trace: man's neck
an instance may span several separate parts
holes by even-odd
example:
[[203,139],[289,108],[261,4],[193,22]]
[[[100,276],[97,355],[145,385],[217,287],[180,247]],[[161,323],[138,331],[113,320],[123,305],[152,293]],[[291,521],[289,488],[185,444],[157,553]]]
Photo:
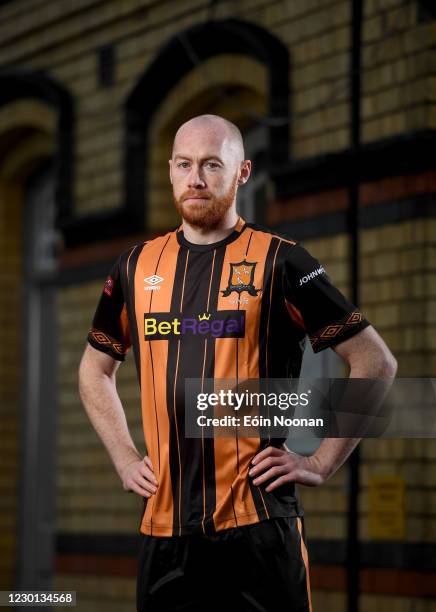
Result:
[[186,240],[195,244],[211,244],[223,240],[232,233],[238,221],[239,216],[235,210],[230,210],[225,216],[219,226],[212,229],[204,229],[191,226],[183,219],[182,224],[183,232]]

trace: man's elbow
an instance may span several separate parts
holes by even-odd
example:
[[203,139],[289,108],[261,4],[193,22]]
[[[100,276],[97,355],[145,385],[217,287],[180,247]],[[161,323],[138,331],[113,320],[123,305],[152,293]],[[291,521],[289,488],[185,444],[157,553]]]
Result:
[[355,377],[368,378],[385,378],[390,379],[394,378],[397,372],[398,366],[396,359],[385,342],[372,326],[369,326],[357,334],[337,345],[334,349],[339,356],[347,363]]
[[380,370],[380,378],[395,378],[398,368],[398,364],[396,359],[392,353],[388,350],[389,351],[385,351],[381,359]]
[[387,345],[381,340],[372,345],[367,352],[366,359],[367,366],[370,371],[372,371],[372,377],[377,378],[384,378],[388,379],[395,378],[398,367],[397,361]]
[[352,355],[348,362],[351,372],[353,372],[355,376],[363,378],[368,378],[391,379],[395,378],[398,366],[396,359],[389,350],[372,349],[365,354],[356,355]]

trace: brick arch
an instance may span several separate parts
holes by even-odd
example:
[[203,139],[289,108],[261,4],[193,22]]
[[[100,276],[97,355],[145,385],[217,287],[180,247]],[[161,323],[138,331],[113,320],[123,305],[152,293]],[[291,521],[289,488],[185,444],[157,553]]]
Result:
[[234,54],[252,57],[265,66],[267,73],[267,83],[268,149],[267,156],[272,167],[280,166],[288,162],[289,70],[289,52],[282,42],[262,27],[237,19],[226,19],[195,25],[177,34],[169,40],[137,83],[127,98],[124,106],[125,122],[125,177],[126,211],[129,217],[137,226],[142,227],[144,223],[144,212],[147,208],[146,195],[148,190],[147,163],[147,149],[149,145],[149,132],[153,117],[159,105],[184,76],[191,72],[194,66],[214,56],[222,54]]
[[8,183],[17,182],[22,185],[37,166],[46,160],[52,158],[55,152],[56,112],[44,103],[34,99],[24,99],[11,102],[0,108],[0,182],[4,189]]
[[[54,141],[53,155],[55,159],[55,194],[57,209],[57,218],[59,223],[71,216],[72,212],[73,174],[73,134],[74,108],[72,96],[65,88],[42,72],[10,71],[12,72],[0,72],[0,110],[15,106],[17,113],[14,120],[14,114],[10,115],[11,126],[18,127],[21,114],[22,125],[32,125],[47,134],[51,121],[48,117],[54,113],[54,133],[52,134]],[[35,112],[29,112],[31,103]]]

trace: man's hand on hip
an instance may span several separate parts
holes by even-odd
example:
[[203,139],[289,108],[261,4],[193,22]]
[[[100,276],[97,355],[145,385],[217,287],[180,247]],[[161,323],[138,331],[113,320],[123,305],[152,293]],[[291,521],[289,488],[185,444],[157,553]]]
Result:
[[323,483],[324,479],[320,472],[317,462],[311,457],[303,456],[288,450],[277,448],[272,446],[268,446],[260,452],[253,458],[252,463],[253,467],[249,470],[249,476],[254,477],[253,484],[257,486],[269,481],[271,481],[265,490],[269,492],[288,482],[295,482],[309,486],[317,486]]
[[154,474],[152,464],[150,458],[146,455],[143,460],[135,460],[126,465],[123,469],[121,474],[121,478],[124,490],[136,493],[142,497],[151,497],[157,490],[158,482]]

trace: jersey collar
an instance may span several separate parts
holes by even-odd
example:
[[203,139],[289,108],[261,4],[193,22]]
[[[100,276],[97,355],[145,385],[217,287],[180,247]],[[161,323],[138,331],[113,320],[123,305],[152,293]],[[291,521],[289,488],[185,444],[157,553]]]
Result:
[[232,242],[238,238],[246,227],[246,222],[240,215],[232,232],[225,238],[217,242],[208,244],[198,244],[190,242],[185,238],[182,225],[180,225],[176,231],[177,240],[179,244],[193,251],[210,251],[226,245]]

